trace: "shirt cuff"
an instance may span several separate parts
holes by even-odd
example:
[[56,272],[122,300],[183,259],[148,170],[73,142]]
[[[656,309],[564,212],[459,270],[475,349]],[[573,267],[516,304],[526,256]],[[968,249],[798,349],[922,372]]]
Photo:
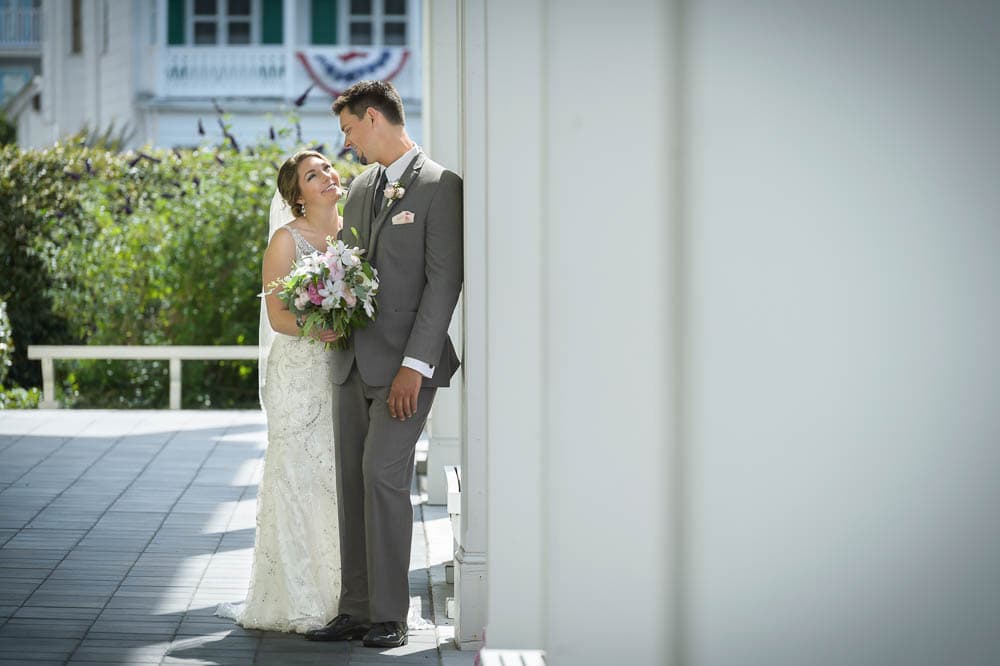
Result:
[[402,364],[403,367],[407,367],[417,371],[426,378],[431,379],[434,373],[434,367],[412,357],[404,357]]

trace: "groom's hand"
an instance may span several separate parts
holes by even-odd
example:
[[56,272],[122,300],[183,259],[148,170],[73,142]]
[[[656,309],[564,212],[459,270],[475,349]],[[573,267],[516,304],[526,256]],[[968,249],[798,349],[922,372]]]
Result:
[[400,368],[391,385],[387,402],[391,418],[402,420],[408,419],[416,412],[419,392],[422,385],[423,377],[418,371],[405,366]]

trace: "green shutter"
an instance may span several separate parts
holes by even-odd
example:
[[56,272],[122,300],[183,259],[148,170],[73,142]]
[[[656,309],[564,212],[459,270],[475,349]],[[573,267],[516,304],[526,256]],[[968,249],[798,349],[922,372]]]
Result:
[[185,0],[169,0],[168,7],[168,32],[167,41],[169,45],[183,45],[185,42]]
[[311,26],[312,38],[311,43],[315,45],[329,45],[337,43],[337,0],[311,0]]
[[283,0],[263,0],[261,22],[261,44],[283,44]]

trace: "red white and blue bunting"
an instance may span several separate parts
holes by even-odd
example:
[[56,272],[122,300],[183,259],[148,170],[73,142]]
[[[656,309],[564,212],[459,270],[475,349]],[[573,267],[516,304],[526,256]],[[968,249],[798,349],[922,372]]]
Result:
[[312,82],[329,94],[334,97],[354,83],[366,79],[391,80],[404,68],[410,54],[407,48],[378,48],[366,49],[353,47],[338,53],[328,50],[322,53],[297,51],[296,55]]

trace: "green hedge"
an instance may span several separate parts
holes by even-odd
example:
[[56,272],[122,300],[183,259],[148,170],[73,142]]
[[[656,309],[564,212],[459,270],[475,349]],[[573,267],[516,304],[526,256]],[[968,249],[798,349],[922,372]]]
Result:
[[4,386],[12,361],[12,356],[14,348],[9,319],[7,315],[7,304],[0,299],[0,409],[15,408],[30,408],[37,407],[40,399],[40,391],[36,389],[25,389],[17,387],[8,389]]
[[9,369],[12,364],[13,342],[11,331],[10,322],[7,313],[7,305],[5,301],[0,300],[0,387],[2,387],[6,379]]
[[35,253],[36,244],[57,224],[64,224],[75,230],[79,227],[79,189],[63,172],[63,166],[70,155],[80,151],[61,144],[47,150],[21,152],[15,145],[0,146],[0,299],[6,301],[15,345],[8,381],[15,385],[38,387],[42,383],[39,363],[27,361],[27,347],[31,344],[67,344],[81,342],[71,334],[67,321],[53,310],[51,293],[59,288],[43,263]]
[[12,144],[16,142],[16,127],[5,115],[1,109],[0,112],[0,145]]
[[[261,257],[266,244],[268,207],[275,188],[276,169],[287,153],[276,141],[239,151],[234,142],[191,150],[153,150],[117,153],[87,146],[79,139],[42,150],[22,151],[10,146],[0,148],[0,297],[7,300],[16,345],[10,375],[16,385],[37,387],[40,383],[38,363],[25,359],[28,344],[139,344],[254,345],[257,341]],[[60,399],[67,405],[85,407],[164,407],[168,399],[167,363],[147,361],[57,361]],[[184,362],[184,407],[250,407],[256,405],[256,362]],[[364,168],[355,162],[337,162],[338,171],[349,178]]]

